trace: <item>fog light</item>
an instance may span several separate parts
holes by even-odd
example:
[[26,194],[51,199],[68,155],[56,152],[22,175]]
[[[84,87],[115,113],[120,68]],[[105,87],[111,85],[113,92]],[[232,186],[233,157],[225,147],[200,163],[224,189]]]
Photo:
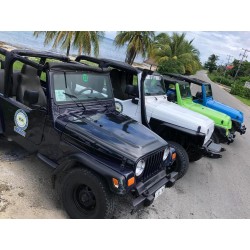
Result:
[[112,178],[113,184],[117,189],[119,186],[119,182],[116,178]]

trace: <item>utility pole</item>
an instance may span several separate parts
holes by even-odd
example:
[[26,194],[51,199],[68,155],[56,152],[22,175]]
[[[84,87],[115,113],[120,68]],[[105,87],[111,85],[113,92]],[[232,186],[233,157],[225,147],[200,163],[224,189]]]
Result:
[[227,55],[228,59],[227,57],[228,61],[225,68],[224,76],[225,76],[227,68],[226,68],[229,64],[231,57],[234,57],[230,55]]
[[242,47],[242,50],[244,50],[244,53],[239,55],[240,57],[242,54],[242,59],[241,59],[236,73],[234,77],[234,80],[237,76],[239,71],[244,58],[248,58],[247,57],[246,53],[249,52],[250,52],[250,50],[244,49]]

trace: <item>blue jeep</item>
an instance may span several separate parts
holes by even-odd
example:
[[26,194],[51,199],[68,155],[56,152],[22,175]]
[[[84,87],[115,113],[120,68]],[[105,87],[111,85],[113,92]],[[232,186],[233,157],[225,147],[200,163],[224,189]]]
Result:
[[219,111],[226,114],[231,117],[232,121],[232,128],[233,130],[239,132],[241,135],[246,133],[246,128],[243,124],[244,118],[244,114],[240,111],[222,103],[215,100],[214,100],[212,92],[211,84],[201,80],[177,74],[172,74],[168,73],[167,75],[174,77],[180,80],[186,81],[186,82],[194,84],[194,86],[190,86],[191,88],[191,93],[192,91],[197,90],[197,86],[199,88],[195,95],[193,97],[193,101],[201,104],[212,109]]

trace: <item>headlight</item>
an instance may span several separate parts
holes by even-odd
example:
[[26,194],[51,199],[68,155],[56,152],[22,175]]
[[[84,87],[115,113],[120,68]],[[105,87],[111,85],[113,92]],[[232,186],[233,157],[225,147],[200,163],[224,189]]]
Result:
[[164,152],[163,157],[163,161],[165,161],[166,160],[168,156],[170,151],[169,147],[165,149]]
[[144,170],[145,168],[145,161],[143,160],[141,160],[137,163],[136,168],[136,176],[140,176]]

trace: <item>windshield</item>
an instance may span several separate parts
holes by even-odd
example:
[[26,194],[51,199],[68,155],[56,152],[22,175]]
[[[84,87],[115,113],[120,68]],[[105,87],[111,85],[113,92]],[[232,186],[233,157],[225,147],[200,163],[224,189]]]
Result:
[[54,89],[54,94],[56,103],[71,102],[78,101],[101,100],[106,99],[113,98],[112,90],[109,75],[93,73],[93,72],[89,73],[83,72],[57,72],[52,74],[52,78]]
[[212,95],[212,90],[211,85],[205,85],[206,91],[206,97],[211,97]]
[[165,95],[166,93],[163,78],[161,76],[149,75],[148,75],[145,80],[144,83],[144,92],[146,96],[155,95]]
[[189,84],[188,83],[186,84],[179,84],[180,92],[182,98],[188,98],[192,97],[191,94],[191,92]]

